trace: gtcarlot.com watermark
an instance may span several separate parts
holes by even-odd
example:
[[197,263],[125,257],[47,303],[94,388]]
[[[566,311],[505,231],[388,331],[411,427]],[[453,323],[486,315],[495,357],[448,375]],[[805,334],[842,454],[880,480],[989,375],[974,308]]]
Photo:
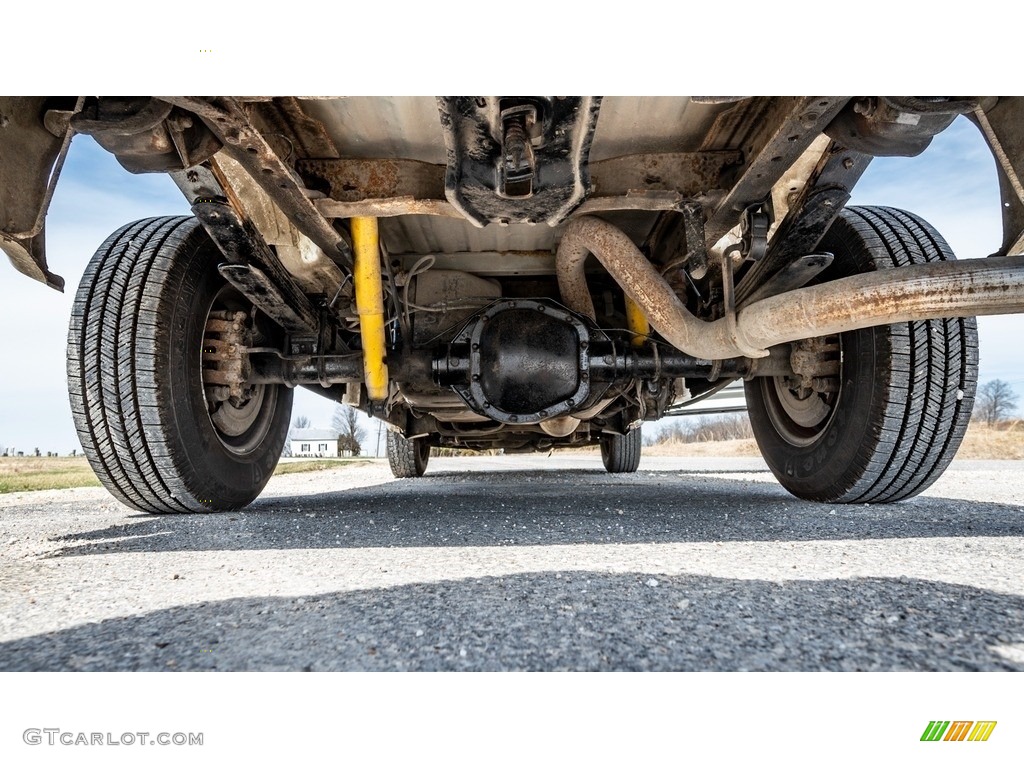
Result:
[[29,728],[23,731],[22,737],[25,744],[34,746],[38,745],[93,746],[202,746],[204,742],[204,733],[164,732],[124,732],[119,734],[95,732],[67,731],[57,728]]

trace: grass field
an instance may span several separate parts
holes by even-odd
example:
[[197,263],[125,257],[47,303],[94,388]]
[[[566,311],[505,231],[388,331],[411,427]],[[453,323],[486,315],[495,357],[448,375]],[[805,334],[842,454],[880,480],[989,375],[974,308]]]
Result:
[[[992,428],[973,421],[955,458],[961,459],[976,460],[1024,460],[1024,421],[1017,420]],[[643,455],[695,457],[711,456],[720,457],[736,457],[759,456],[759,451],[753,438],[712,442],[675,443],[669,442],[643,448]]]
[[274,474],[279,475],[323,470],[367,463],[370,459],[352,458],[341,458],[335,459],[327,458],[325,459],[295,460],[279,463]]
[[[84,457],[0,457],[0,493],[100,486],[98,480]],[[367,459],[340,458],[281,462],[274,474],[285,474],[314,471],[365,463]]]
[[966,459],[1024,459],[1024,420],[1016,420],[992,429],[980,423],[973,423],[969,428],[964,441],[957,454],[957,458]]
[[84,457],[0,457],[0,493],[96,486],[101,485]]

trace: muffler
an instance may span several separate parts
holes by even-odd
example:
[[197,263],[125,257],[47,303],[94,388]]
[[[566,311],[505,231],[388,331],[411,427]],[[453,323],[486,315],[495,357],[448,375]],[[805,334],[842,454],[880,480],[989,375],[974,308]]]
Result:
[[862,274],[788,292],[754,302],[733,315],[709,322],[699,319],[686,308],[664,278],[622,231],[605,221],[585,215],[568,223],[556,255],[557,278],[564,304],[575,311],[596,321],[596,315],[584,273],[584,261],[592,252],[632,301],[642,308],[652,326],[671,344],[686,354],[711,360],[768,356],[768,348],[786,342],[892,323],[929,319],[1024,312],[1024,256],[928,263]]

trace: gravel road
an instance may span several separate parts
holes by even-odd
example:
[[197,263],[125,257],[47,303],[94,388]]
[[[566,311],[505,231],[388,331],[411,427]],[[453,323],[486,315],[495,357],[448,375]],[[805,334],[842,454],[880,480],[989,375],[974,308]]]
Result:
[[647,458],[636,475],[607,475],[593,456],[433,459],[424,479],[395,481],[381,461],[325,472],[275,477],[262,497],[243,513],[149,517],[123,507],[98,488],[0,495],[0,670],[1024,670],[1024,462],[957,462],[925,496],[899,505],[828,506],[799,502],[780,489],[760,459]]

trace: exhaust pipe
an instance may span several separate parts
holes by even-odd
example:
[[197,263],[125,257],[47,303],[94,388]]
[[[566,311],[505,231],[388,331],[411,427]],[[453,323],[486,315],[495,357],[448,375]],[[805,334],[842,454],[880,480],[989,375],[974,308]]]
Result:
[[556,254],[556,271],[563,302],[573,310],[596,321],[595,309],[584,276],[584,263],[589,253],[593,253],[633,302],[643,309],[650,323],[671,345],[687,354],[711,360],[768,356],[768,348],[782,343],[880,325],[917,320],[1024,312],[1024,256],[928,263],[857,275],[763,299],[745,307],[733,318],[705,321],[693,316],[654,267],[622,231],[601,219],[585,216],[569,222]]

